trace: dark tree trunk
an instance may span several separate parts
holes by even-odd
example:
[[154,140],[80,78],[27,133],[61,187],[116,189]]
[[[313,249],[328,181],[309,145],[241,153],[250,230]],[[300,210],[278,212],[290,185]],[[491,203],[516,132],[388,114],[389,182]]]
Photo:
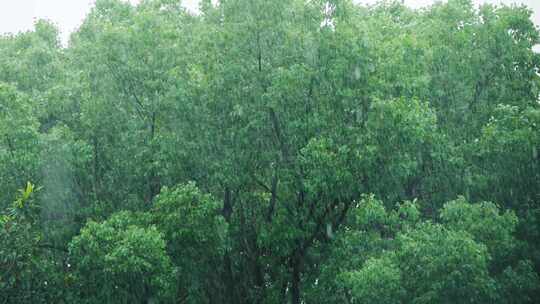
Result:
[[[235,295],[235,283],[233,271],[233,267],[229,251],[224,253],[223,261],[224,263],[224,269],[222,275],[225,285],[225,293],[224,295],[226,298],[224,302],[232,304],[237,303]],[[224,193],[222,214],[228,224],[230,220],[233,210],[233,193],[229,187],[225,187]]]
[[291,303],[294,304],[300,304],[301,302],[301,267],[301,260],[297,253],[293,256],[292,262],[292,266],[291,289]]

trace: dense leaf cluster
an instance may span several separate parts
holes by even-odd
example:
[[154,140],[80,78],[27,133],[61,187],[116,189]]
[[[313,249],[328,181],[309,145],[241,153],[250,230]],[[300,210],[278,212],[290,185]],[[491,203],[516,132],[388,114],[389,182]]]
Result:
[[46,21],[37,22],[33,31],[0,37],[0,303],[472,303],[536,303],[540,297],[540,56],[531,50],[540,40],[526,7],[485,5],[475,9],[470,0],[451,0],[416,11],[391,0],[365,7],[350,0],[202,0],[199,14],[187,13],[177,0],[143,0],[136,6],[120,0],[99,0],[65,48],[59,42],[57,29]]

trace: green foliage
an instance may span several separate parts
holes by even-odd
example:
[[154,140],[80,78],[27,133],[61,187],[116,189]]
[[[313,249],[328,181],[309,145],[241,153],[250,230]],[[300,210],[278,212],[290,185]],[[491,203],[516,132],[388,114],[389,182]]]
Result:
[[10,196],[22,185],[28,180],[36,180],[39,175],[39,152],[38,121],[36,120],[30,104],[24,94],[20,93],[12,86],[0,82],[0,177],[2,181],[3,190],[0,194],[0,201],[5,202],[12,200]]
[[403,284],[407,292],[407,301],[414,303],[428,303],[483,302],[490,301],[494,288],[494,283],[489,276],[488,269],[489,255],[484,245],[477,243],[465,232],[448,230],[438,225],[426,224],[421,226],[416,230],[400,235],[398,241],[401,247],[396,252],[396,258],[404,277]]
[[355,216],[356,214],[356,223],[360,229],[364,230],[383,231],[383,225],[387,224],[388,220],[388,215],[382,201],[378,200],[372,195],[363,199],[360,204],[361,207],[356,209]]
[[134,213],[122,212],[101,223],[90,221],[69,244],[69,261],[71,269],[69,276],[81,302],[86,303],[119,302],[144,303],[158,300],[162,302],[173,299],[175,287],[174,281],[175,270],[166,252],[166,244],[162,235],[155,226],[143,227],[137,225],[140,221]]
[[[56,27],[39,20],[32,31],[0,38],[0,303],[266,303],[532,303],[540,297],[538,279],[540,271],[540,106],[540,56],[531,50],[540,40],[526,7],[484,5],[477,9],[470,0],[449,0],[416,11],[395,0],[364,6],[350,0],[252,0],[202,1],[199,14],[188,13],[177,0],[144,0],[135,5],[123,0],[98,0],[66,47],[60,45]],[[41,186],[38,197],[30,193],[36,189],[29,185],[12,203],[14,194],[30,180]]]
[[156,198],[152,211],[153,221],[160,231],[162,231],[167,241],[167,250],[173,262],[178,268],[178,281],[180,294],[190,303],[198,303],[206,297],[206,293],[211,289],[213,294],[219,293],[219,277],[216,277],[216,272],[221,266],[221,258],[226,248],[227,225],[220,213],[220,204],[209,195],[202,193],[193,182],[170,189],[164,187]]
[[405,295],[402,284],[402,276],[399,269],[394,263],[392,259],[387,256],[382,258],[372,258],[366,261],[361,270],[344,274],[346,284],[351,286],[351,303],[382,303],[387,304],[398,303],[402,303]]
[[526,261],[520,261],[518,265],[513,268],[509,267],[504,270],[499,281],[501,292],[499,300],[505,303],[534,303],[537,298],[540,291],[540,279],[537,272],[535,272],[530,262]]
[[[40,96],[53,87],[61,72],[61,65],[60,61],[61,57],[58,30],[53,24],[43,20],[38,20],[34,26],[34,31],[25,32],[15,36],[4,36],[0,37],[0,51],[2,55],[0,59],[0,82],[4,82],[14,84],[20,90],[30,95]],[[38,97],[36,102],[43,102]]]
[[365,145],[362,150],[361,159],[366,161],[368,189],[390,202],[419,197],[428,200],[438,199],[432,195],[433,191],[443,194],[436,187],[437,182],[444,182],[443,176],[439,176],[439,169],[451,170],[448,160],[443,160],[442,157],[449,157],[450,152],[441,150],[444,140],[437,127],[437,117],[428,104],[414,99],[396,99],[398,100],[380,101],[374,102],[368,116],[366,124],[367,135]]
[[54,273],[62,268],[51,259],[51,252],[47,251],[48,247],[44,240],[43,234],[39,225],[40,206],[36,197],[40,189],[28,181],[26,187],[20,190],[16,198],[12,204],[0,213],[0,270],[0,303],[47,303],[57,301],[66,295],[65,290],[49,290],[53,288],[62,288],[63,277]]
[[513,251],[516,245],[514,235],[516,227],[518,223],[518,219],[513,211],[500,212],[499,208],[493,203],[485,202],[474,204],[470,204],[462,197],[456,200],[446,203],[441,212],[440,216],[445,226],[456,231],[463,231],[467,232],[477,241],[486,245],[490,254],[495,261],[502,262],[514,253]]
[[[538,196],[533,189],[537,189],[540,184],[538,147],[540,143],[540,111],[537,106],[522,108],[517,106],[499,105],[494,110],[494,115],[482,130],[482,135],[477,143],[475,155],[478,159],[479,172],[477,176],[479,194],[494,200],[502,202],[507,206],[519,210],[526,209],[530,206],[537,204]],[[515,177],[520,176],[519,182]],[[505,185],[502,189],[499,185]]]

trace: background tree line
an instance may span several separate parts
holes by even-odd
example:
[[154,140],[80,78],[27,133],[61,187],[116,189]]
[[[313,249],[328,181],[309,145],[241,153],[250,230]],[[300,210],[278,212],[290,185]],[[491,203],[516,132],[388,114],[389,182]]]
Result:
[[348,0],[221,0],[217,4],[202,0],[200,15],[186,13],[177,0],[144,0],[136,7],[119,0],[99,0],[65,49],[61,47],[56,26],[44,21],[36,22],[35,31],[0,37],[0,303],[531,303],[540,299],[540,56],[531,50],[540,40],[526,7],[485,5],[476,10],[469,0],[453,0],[416,11],[391,0],[365,7]]

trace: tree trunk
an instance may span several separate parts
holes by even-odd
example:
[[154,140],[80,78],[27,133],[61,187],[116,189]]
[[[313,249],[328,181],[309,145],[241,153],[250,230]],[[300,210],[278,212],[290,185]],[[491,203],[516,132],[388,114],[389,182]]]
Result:
[[301,285],[301,281],[300,283],[301,277],[300,275],[301,271],[301,260],[297,253],[295,253],[293,257],[292,264],[291,290],[291,304],[300,304],[301,302]]

